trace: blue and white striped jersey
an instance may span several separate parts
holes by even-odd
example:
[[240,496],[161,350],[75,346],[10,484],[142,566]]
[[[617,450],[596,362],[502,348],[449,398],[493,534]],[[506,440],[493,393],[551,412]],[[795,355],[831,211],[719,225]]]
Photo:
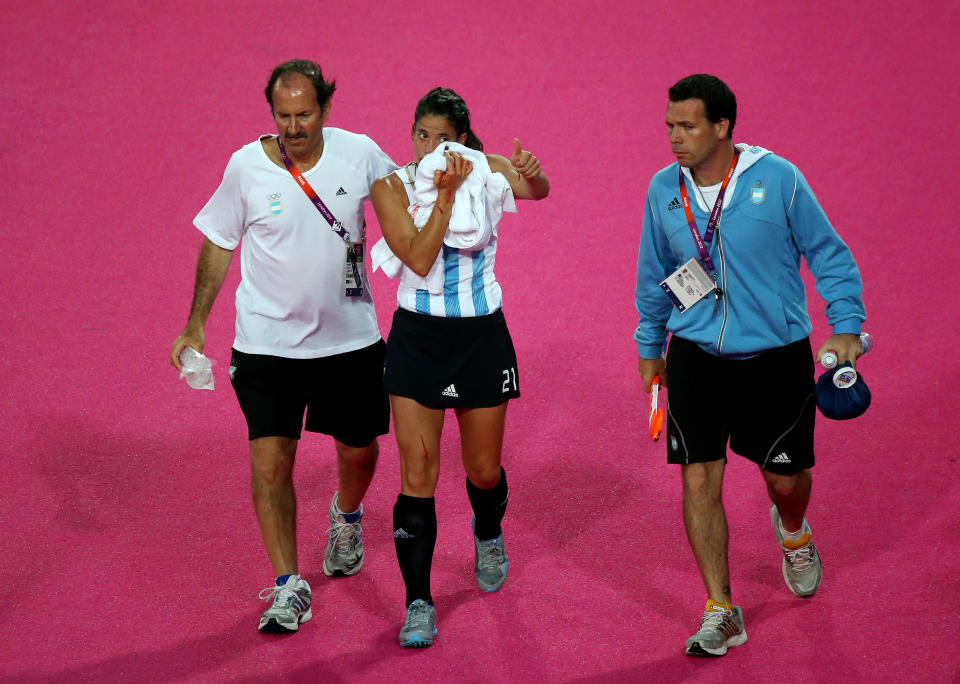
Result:
[[[415,288],[401,280],[397,294],[397,303],[399,307],[413,312],[435,316],[455,318],[487,315],[500,309],[502,305],[502,291],[493,274],[497,243],[497,236],[495,230],[489,242],[480,250],[460,250],[443,245],[441,253],[443,264],[444,283],[441,293],[431,293],[424,289]],[[414,181],[409,165],[395,172],[403,182],[409,201],[413,203]]]

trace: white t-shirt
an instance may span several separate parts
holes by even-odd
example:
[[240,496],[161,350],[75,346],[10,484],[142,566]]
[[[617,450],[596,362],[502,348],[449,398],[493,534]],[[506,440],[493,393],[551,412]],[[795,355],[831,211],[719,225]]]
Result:
[[[348,297],[345,292],[346,246],[344,240],[335,233],[286,168],[271,162],[259,139],[233,153],[219,187],[194,220],[194,224],[215,245],[232,251],[241,243],[241,281],[236,293],[236,335],[233,346],[241,352],[295,358],[315,358],[353,351],[375,343],[380,337],[365,262],[362,271],[364,296]],[[398,167],[369,137],[334,128],[323,128],[324,149],[318,163],[303,175],[336,219],[349,231],[351,242],[365,242],[364,205],[373,181]]]

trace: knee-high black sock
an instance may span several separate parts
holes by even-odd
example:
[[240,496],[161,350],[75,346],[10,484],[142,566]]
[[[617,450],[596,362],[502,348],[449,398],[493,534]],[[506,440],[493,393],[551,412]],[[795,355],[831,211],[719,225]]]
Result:
[[492,489],[484,490],[475,486],[467,478],[466,487],[469,499],[476,519],[475,526],[475,535],[482,540],[494,539],[502,535],[501,522],[504,516],[508,498],[508,490],[505,470],[501,467],[500,480]]
[[406,602],[408,606],[415,600],[423,599],[432,605],[433,601],[430,591],[430,574],[437,533],[437,522],[434,498],[425,498],[413,497],[400,494],[394,507],[393,515],[395,547],[400,568],[406,589]]

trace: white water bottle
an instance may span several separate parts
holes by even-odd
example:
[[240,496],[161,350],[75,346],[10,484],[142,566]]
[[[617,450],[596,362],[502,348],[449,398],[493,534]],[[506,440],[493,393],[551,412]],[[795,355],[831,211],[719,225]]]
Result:
[[[820,362],[824,369],[831,369],[837,366],[838,360],[837,354],[833,351],[826,351],[821,357]],[[873,340],[871,335],[867,332],[863,332],[859,335],[862,348],[862,354],[866,354],[873,346]]]
[[188,346],[183,349],[179,356],[182,366],[180,377],[186,380],[189,386],[196,389],[214,389],[214,381],[212,371],[213,360],[208,358],[193,348]]

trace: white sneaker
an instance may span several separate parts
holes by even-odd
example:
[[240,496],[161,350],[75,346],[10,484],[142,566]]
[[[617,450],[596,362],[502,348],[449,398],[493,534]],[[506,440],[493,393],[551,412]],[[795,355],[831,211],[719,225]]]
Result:
[[812,541],[812,531],[805,518],[803,522],[802,535],[800,539],[796,541],[784,538],[781,532],[780,515],[775,505],[771,505],[770,514],[777,540],[783,553],[782,570],[783,577],[788,587],[798,597],[805,598],[813,596],[817,591],[822,579],[822,564],[816,548]]
[[357,574],[362,567],[364,554],[361,525],[363,510],[362,503],[359,509],[359,518],[354,522],[350,523],[346,522],[343,515],[337,514],[338,493],[335,493],[330,505],[329,512],[330,527],[328,533],[328,543],[324,556],[323,571],[326,576],[349,576]]
[[686,654],[698,656],[722,656],[726,654],[728,647],[743,645],[747,640],[742,611],[739,606],[734,606],[732,610],[727,610],[723,606],[708,599],[702,619],[700,629],[686,641]]
[[290,575],[284,585],[269,587],[260,592],[259,597],[263,600],[272,601],[272,605],[262,615],[258,629],[263,632],[274,633],[297,632],[300,623],[308,621],[312,618],[311,604],[312,600],[312,594],[309,584],[298,575]]

